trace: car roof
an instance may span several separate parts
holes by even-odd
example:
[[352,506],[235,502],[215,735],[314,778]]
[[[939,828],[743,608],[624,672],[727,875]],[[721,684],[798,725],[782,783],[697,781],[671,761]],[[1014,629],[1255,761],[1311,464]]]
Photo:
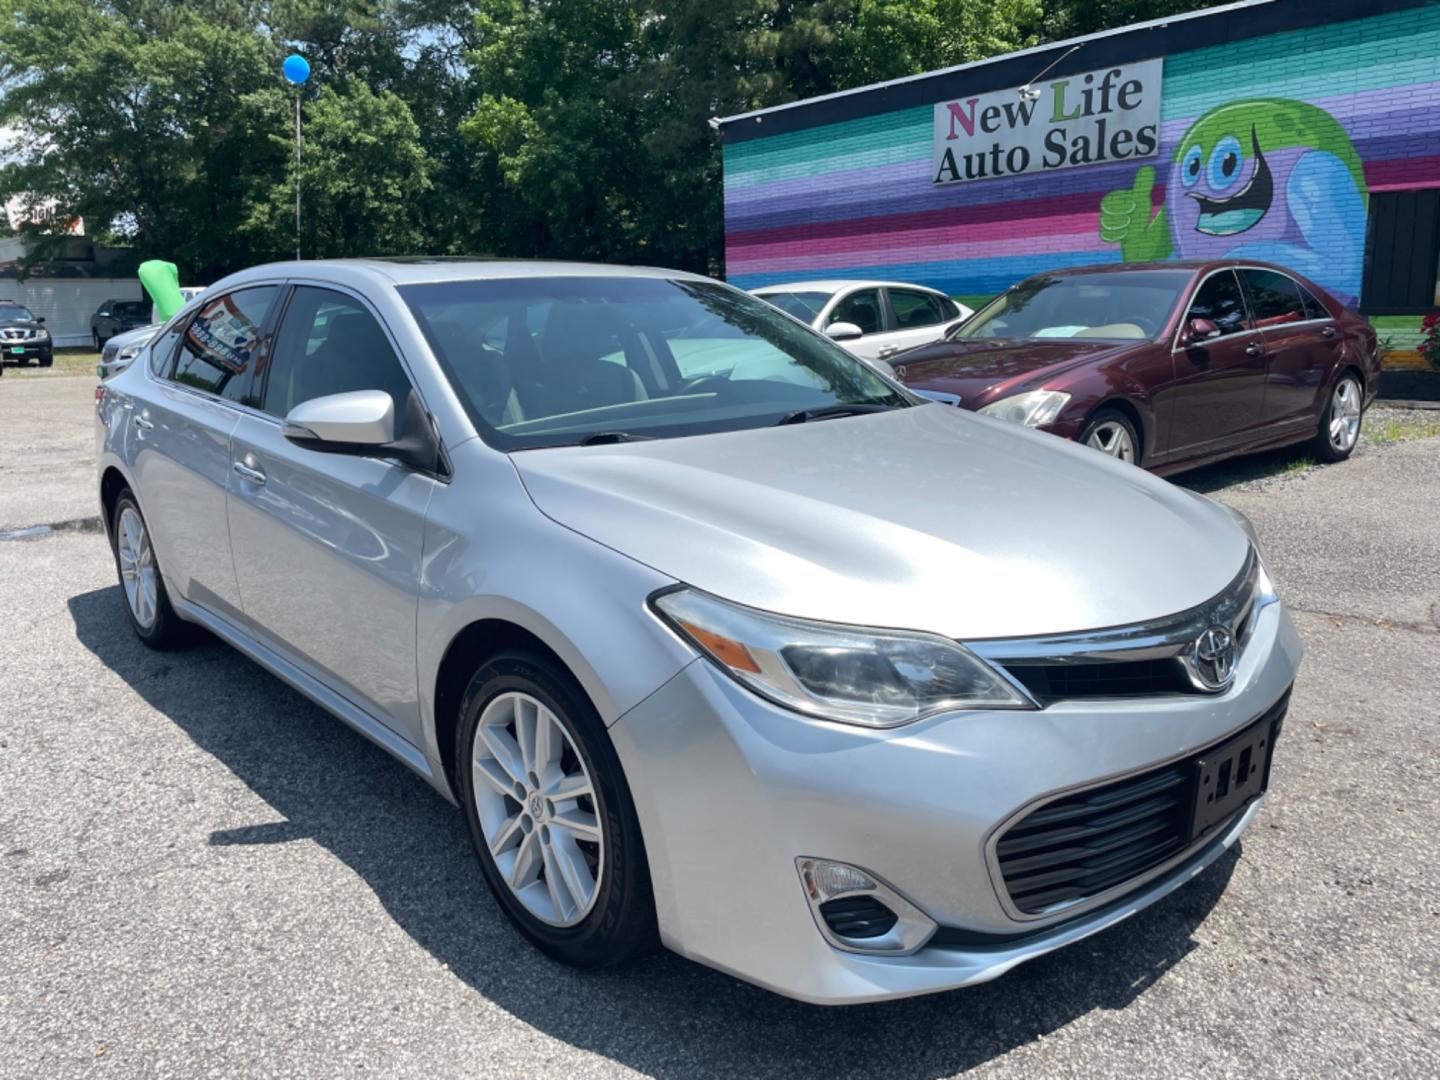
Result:
[[930,292],[940,292],[930,287],[905,282],[863,279],[817,279],[758,287],[750,291],[757,296],[775,292],[820,291],[829,292],[837,292],[843,289],[859,287],[869,288],[882,287],[906,289],[919,289]]
[[208,288],[213,292],[241,285],[251,280],[285,278],[325,280],[340,282],[366,280],[376,284],[404,285],[455,281],[568,277],[623,277],[702,281],[711,279],[690,272],[660,268],[563,261],[498,259],[471,257],[401,257],[290,261],[258,265],[228,276]]

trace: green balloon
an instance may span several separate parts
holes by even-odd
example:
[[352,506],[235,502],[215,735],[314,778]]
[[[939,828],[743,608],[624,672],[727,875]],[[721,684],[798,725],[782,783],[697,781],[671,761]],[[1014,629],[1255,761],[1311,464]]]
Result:
[[179,286],[178,268],[175,264],[161,260],[148,260],[140,265],[138,275],[142,285],[152,300],[159,318],[162,322],[168,320],[184,306],[184,298]]

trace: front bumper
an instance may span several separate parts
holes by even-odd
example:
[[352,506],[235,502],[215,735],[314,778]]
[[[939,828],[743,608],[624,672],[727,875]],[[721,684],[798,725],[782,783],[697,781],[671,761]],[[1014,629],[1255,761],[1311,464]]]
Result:
[[0,360],[8,362],[19,362],[32,359],[46,359],[51,357],[53,352],[53,341],[37,342],[8,342],[0,342]]
[[[1178,887],[1220,856],[1255,818],[1258,800],[1206,845],[1108,905],[1077,916],[1016,920],[1001,902],[986,854],[997,826],[1043,795],[1142,770],[1193,752],[1243,728],[1282,698],[1293,681],[1303,649],[1280,603],[1262,610],[1231,687],[1225,694],[1060,702],[1040,711],[951,714],[883,733],[800,717],[751,695],[705,661],[696,660],[610,728],[635,798],[649,858],[662,940],[677,952],[794,998],[828,1004],[855,1003],[931,992],[986,981],[1016,965],[1110,926]],[[837,950],[822,938],[803,893],[794,862],[798,855],[840,860],[880,876],[946,930],[940,939],[984,942],[978,945],[928,944],[909,956],[875,956]]]

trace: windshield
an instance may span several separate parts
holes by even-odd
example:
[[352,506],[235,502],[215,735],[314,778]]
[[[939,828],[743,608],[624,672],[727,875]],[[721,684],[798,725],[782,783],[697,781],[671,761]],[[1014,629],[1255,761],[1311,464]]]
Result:
[[833,294],[828,292],[810,291],[786,292],[782,291],[757,294],[765,301],[779,308],[788,314],[808,324],[813,322]]
[[1038,276],[1013,287],[955,330],[950,339],[1049,339],[1062,338],[1132,340],[1153,339],[1161,333],[1192,275],[1190,271],[1179,269],[1078,274],[1071,276]]
[[117,317],[132,318],[145,318],[147,314],[147,306],[142,302],[130,301],[116,303],[112,307],[112,314]]
[[34,317],[30,311],[22,305],[14,304],[0,305],[0,320],[15,322],[34,322]]
[[399,289],[473,420],[490,443],[506,450],[575,444],[591,436],[670,437],[770,425],[797,411],[844,405],[896,407],[912,404],[909,397],[842,349],[747,294],[715,282],[584,276],[463,281],[406,286]]

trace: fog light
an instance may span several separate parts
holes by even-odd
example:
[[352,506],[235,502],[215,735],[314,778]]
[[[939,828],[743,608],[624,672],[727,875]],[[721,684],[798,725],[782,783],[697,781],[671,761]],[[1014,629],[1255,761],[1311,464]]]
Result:
[[906,955],[919,949],[934,933],[937,925],[926,914],[878,877],[858,867],[835,861],[801,856],[796,861],[806,898],[821,934],[832,946],[849,952]]

